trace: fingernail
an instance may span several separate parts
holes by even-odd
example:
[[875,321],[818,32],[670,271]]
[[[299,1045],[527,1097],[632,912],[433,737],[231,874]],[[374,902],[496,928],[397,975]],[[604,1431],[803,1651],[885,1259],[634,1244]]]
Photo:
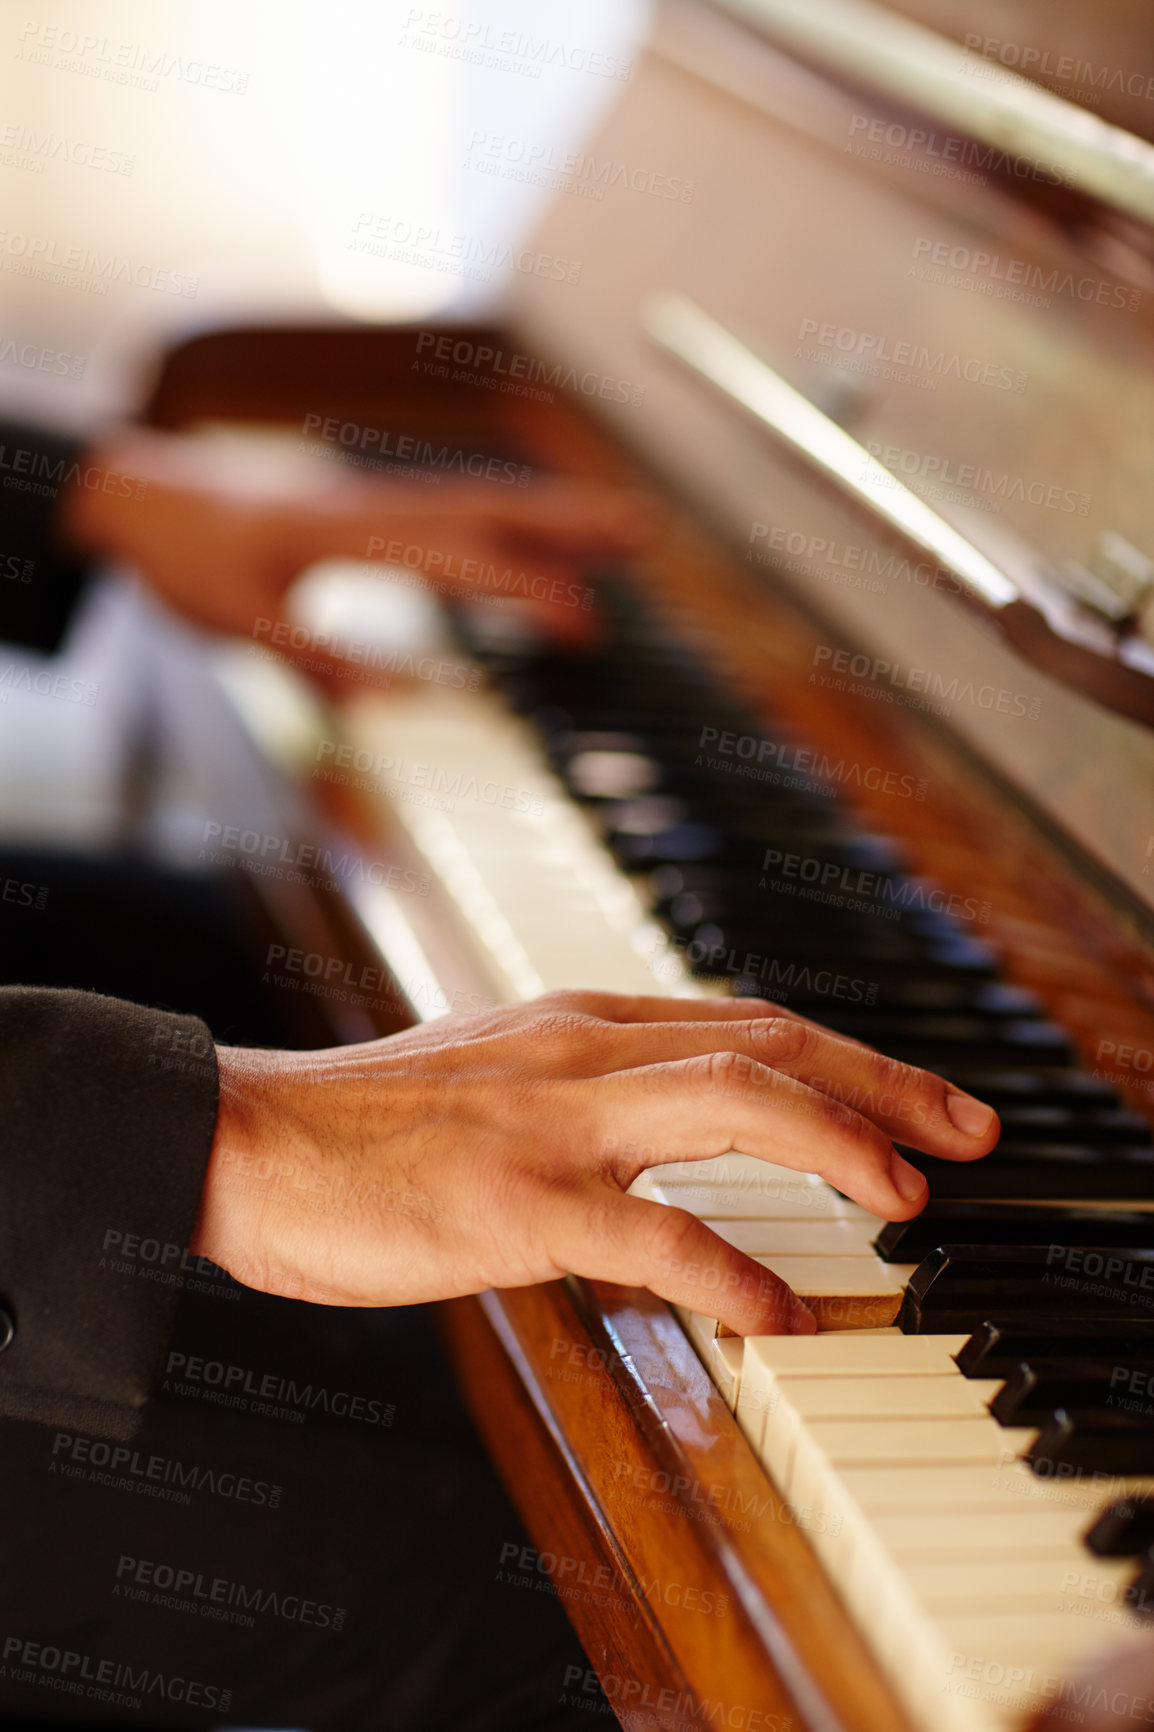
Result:
[[895,1152],[891,1158],[891,1176],[893,1184],[905,1202],[913,1202],[922,1196],[927,1188],[927,1182],[923,1174]]
[[991,1107],[964,1093],[949,1091],[946,1097],[946,1110],[951,1121],[956,1128],[965,1134],[976,1138],[988,1133],[996,1115]]
[[797,1302],[791,1315],[789,1327],[789,1334],[808,1335],[817,1332],[817,1320],[813,1313],[801,1303]]

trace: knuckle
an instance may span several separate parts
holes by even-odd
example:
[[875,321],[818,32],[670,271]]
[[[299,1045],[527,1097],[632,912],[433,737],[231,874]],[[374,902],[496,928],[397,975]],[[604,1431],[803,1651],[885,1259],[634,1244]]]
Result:
[[947,1102],[950,1091],[945,1079],[931,1073],[913,1071],[914,1082],[910,1092],[916,1098],[923,1101],[928,1099],[930,1107],[934,1113],[952,1127],[947,1108]]
[[749,1085],[756,1068],[755,1062],[746,1054],[731,1050],[719,1050],[705,1056],[701,1067],[709,1086],[719,1089],[744,1089]]
[[927,1100],[944,1116],[945,1109],[946,1084],[942,1079],[931,1076],[913,1065],[879,1054],[872,1057],[872,1076],[869,1090],[863,1102],[864,1109],[871,1117],[915,1123],[924,1122],[927,1116]]
[[859,1121],[859,1115],[844,1103],[824,1092],[817,1090],[804,1100],[804,1109],[807,1115],[817,1120],[823,1130],[840,1133],[851,1132]]
[[902,1101],[919,1092],[921,1075],[916,1068],[896,1059],[880,1054],[872,1060],[876,1086],[874,1091],[879,1111],[889,1112],[892,1106],[896,1109]]
[[541,1007],[547,1007],[551,1010],[580,1014],[586,1016],[596,1016],[604,1005],[606,995],[591,989],[556,989],[538,997],[532,1004]]
[[774,1065],[798,1063],[810,1055],[819,1040],[818,1031],[799,1019],[776,1015],[757,1019],[750,1026],[755,1039],[763,1050],[765,1062]]
[[573,1008],[557,1006],[545,1011],[540,1011],[531,1018],[528,1033],[534,1044],[546,1048],[552,1053],[568,1051],[580,1046],[587,1046],[591,1038],[601,1031],[601,1026],[595,1017]]
[[927,1094],[942,1115],[946,1111],[946,1084],[943,1077],[930,1077],[928,1072],[918,1069],[917,1065],[905,1065],[894,1058],[887,1058],[886,1080],[895,1103],[891,1116],[897,1119],[917,1119],[925,1115],[924,1103]]
[[646,1250],[652,1265],[663,1270],[675,1269],[689,1258],[700,1232],[700,1224],[695,1216],[687,1211],[674,1207],[662,1206],[660,1214],[654,1216],[650,1225]]
[[883,1135],[871,1121],[853,1107],[826,1094],[820,1092],[815,1098],[814,1111],[826,1130],[845,1138],[874,1145],[889,1144]]

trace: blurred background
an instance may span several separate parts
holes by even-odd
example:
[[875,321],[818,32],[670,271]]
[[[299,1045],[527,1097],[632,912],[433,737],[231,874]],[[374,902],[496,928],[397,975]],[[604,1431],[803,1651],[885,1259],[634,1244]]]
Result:
[[[144,0],[64,1],[50,11],[8,16],[0,28],[2,226],[0,230],[0,415],[87,436],[140,409],[162,355],[196,333],[223,327],[433,321],[496,317],[518,273],[516,253],[606,111],[624,94],[651,15],[648,0],[587,0],[581,6],[516,0],[463,0],[449,9],[382,0],[258,0],[241,7],[213,0],[191,12],[160,14]],[[187,750],[191,710],[204,710],[198,637],[134,583],[108,571],[78,610],[54,667],[96,692],[93,707],[47,701],[9,681],[0,729],[0,836],[67,846],[123,843],[136,742],[152,740],[149,844],[183,859],[218,791],[198,788],[200,756]],[[368,593],[380,631],[439,635],[430,603],[422,613],[411,588],[383,601],[380,567]],[[245,673],[273,730],[284,721],[284,681],[248,657]],[[35,671],[42,659],[18,648],[8,662]],[[355,611],[367,602],[364,583],[350,598]]]
[[[4,118],[0,163],[4,189],[0,281],[4,345],[40,345],[67,359],[67,371],[0,363],[0,400],[10,408],[79,428],[136,404],[151,357],[197,327],[249,318],[321,321],[344,315],[370,321],[477,315],[501,298],[510,270],[484,265],[521,241],[550,197],[558,161],[577,150],[624,91],[650,16],[649,0],[585,0],[579,7],[520,0],[459,0],[448,10],[392,0],[341,0],[321,8],[302,0],[208,0],[194,11],[162,14],[142,0],[109,0],[96,11],[81,0],[64,0],[48,12],[6,17],[0,59]],[[414,247],[440,256],[443,271],[410,262]],[[51,279],[68,253],[82,267]],[[362,250],[370,229],[378,250]]]

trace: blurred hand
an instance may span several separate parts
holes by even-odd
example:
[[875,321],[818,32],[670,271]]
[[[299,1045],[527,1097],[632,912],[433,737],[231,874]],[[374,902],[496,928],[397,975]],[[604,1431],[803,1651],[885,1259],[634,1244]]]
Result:
[[[1077,1726],[1080,1732],[1116,1732],[1154,1724],[1154,1643],[1148,1634],[1140,1645],[1118,1649],[1074,1670],[1068,1678],[1057,1676],[1061,1668],[1052,1668],[1054,1676],[1046,1681],[1048,1704],[1029,1720],[1029,1732],[1069,1732],[1070,1726]],[[1136,1639],[1140,1626],[1134,1624],[1131,1633]]]
[[[814,1319],[783,1282],[684,1211],[624,1194],[646,1165],[742,1152],[803,1171],[817,1171],[868,1209],[888,1219],[908,1219],[925,1206],[926,1182],[892,1147],[890,1135],[947,1159],[970,1160],[989,1152],[999,1131],[995,1113],[942,1081],[754,1000],[691,1001],[566,991],[518,1007],[444,1019],[373,1043],[305,1054],[220,1048],[221,1104],[194,1248],[257,1289],[322,1303],[358,1306],[405,1304],[547,1281],[569,1272],[636,1286],[715,1316],[738,1333],[810,1332]],[[875,1107],[868,1117],[834,1098],[841,1090]]]
[[327,557],[396,559],[434,588],[473,591],[482,599],[528,593],[520,605],[545,630],[561,640],[583,641],[590,629],[580,569],[582,562],[633,552],[649,534],[652,513],[639,498],[593,483],[543,476],[524,490],[503,488],[492,482],[443,480],[435,489],[421,483],[374,478],[319,459],[248,450],[238,443],[127,428],[89,454],[88,467],[146,481],[143,497],[75,486],[64,505],[65,531],[78,546],[135,565],[172,609],[208,630],[251,638],[257,619],[276,619],[283,594],[306,566]]

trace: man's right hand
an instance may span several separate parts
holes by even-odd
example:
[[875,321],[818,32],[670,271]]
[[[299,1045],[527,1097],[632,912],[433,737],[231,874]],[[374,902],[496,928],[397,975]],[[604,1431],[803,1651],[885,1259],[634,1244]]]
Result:
[[713,1315],[740,1334],[812,1331],[815,1320],[784,1283],[687,1212],[625,1194],[647,1165],[719,1156],[735,1149],[780,1165],[817,1173],[885,1219],[910,1219],[927,1201],[926,1181],[894,1150],[890,1136],[942,1158],[969,1161],[990,1152],[999,1131],[994,1111],[941,1080],[753,999],[698,1001],[562,991],[519,1007],[441,1020],[371,1043],[304,1054],[220,1048],[221,1102],[194,1248],[253,1288],[311,1301],[352,1307],[407,1304],[542,1282],[570,1273],[648,1288],[669,1300]]

